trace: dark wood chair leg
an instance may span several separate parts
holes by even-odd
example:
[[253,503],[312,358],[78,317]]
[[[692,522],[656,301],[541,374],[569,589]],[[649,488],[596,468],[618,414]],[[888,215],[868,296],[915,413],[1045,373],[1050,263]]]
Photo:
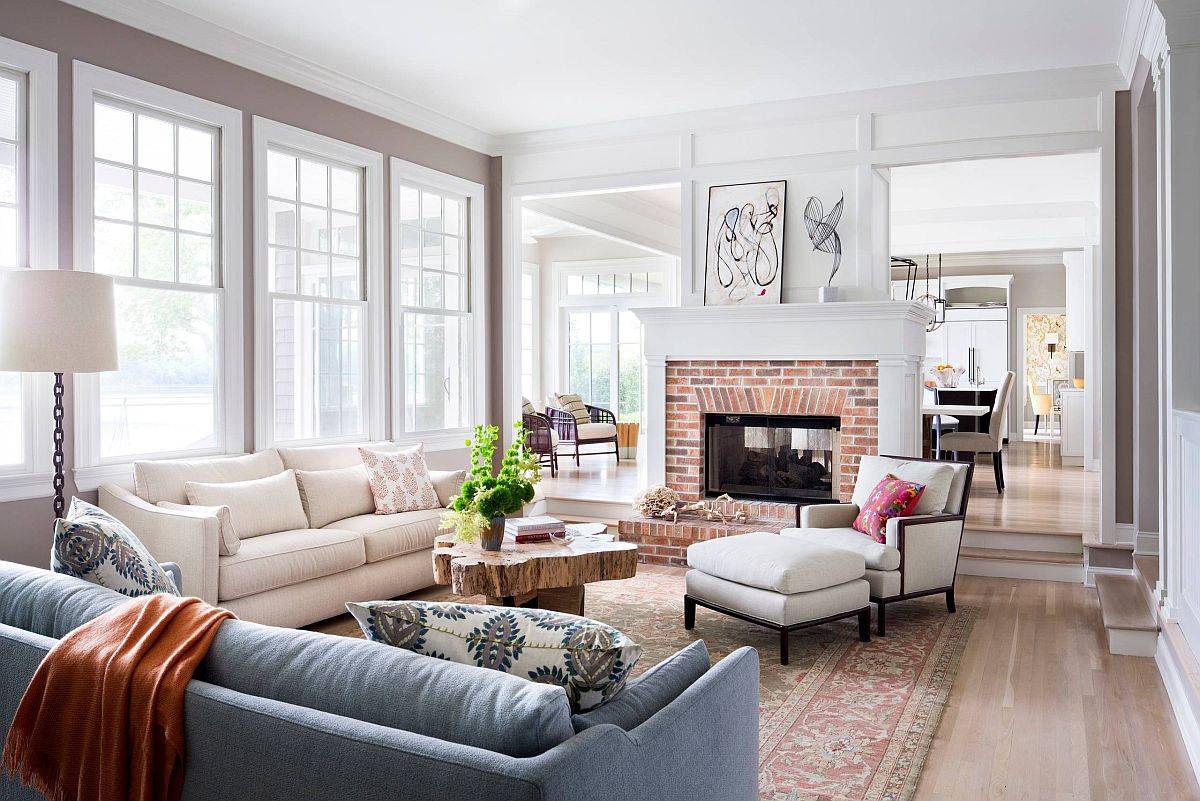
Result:
[[1034,431],[1035,437],[1038,433],[1040,422],[1040,415],[1035,415],[1035,429]]
[[882,602],[877,602],[877,611],[876,632],[878,636],[886,636],[885,611],[885,604]]
[[870,626],[871,618],[869,605],[860,611],[858,617],[859,639],[862,642],[869,642],[871,638],[870,631]]
[[956,609],[954,595],[954,589],[950,588],[946,593],[946,604],[949,613],[955,613]]
[[997,492],[1004,492],[1005,488],[1004,483],[1003,468],[1002,451],[997,450],[992,454],[992,458],[996,484]]
[[689,630],[693,629],[695,625],[696,603],[692,598],[685,596],[684,601],[684,625],[685,629]]
[[789,630],[785,627],[779,629],[780,639],[780,665],[787,665],[789,662]]
[[580,448],[578,439],[576,439],[575,444],[575,460],[578,468],[581,464],[580,459]]

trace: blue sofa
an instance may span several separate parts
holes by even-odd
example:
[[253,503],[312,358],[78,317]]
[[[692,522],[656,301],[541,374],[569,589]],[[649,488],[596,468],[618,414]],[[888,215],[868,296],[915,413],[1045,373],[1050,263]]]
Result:
[[[223,626],[185,696],[187,759],[183,799],[203,799],[376,799],[390,801],[603,801],[750,801],[757,798],[759,671],[756,651],[744,647],[709,668],[703,643],[696,643],[635,680],[611,703],[588,715],[571,715],[563,689],[492,671],[443,661],[367,641],[229,620]],[[5,733],[34,670],[59,637],[124,600],[121,595],[76,579],[0,561],[0,726]],[[0,799],[36,799],[41,797],[0,775]]]

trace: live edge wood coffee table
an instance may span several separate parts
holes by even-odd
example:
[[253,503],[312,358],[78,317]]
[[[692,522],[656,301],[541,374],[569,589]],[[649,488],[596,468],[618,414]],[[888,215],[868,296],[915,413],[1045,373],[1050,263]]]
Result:
[[567,543],[552,542],[521,544],[506,542],[500,552],[485,552],[476,544],[458,542],[451,537],[441,536],[435,540],[433,554],[435,583],[450,585],[453,592],[461,596],[484,595],[489,605],[530,606],[578,615],[584,615],[585,584],[592,582],[629,578],[637,573],[637,544],[579,536]]

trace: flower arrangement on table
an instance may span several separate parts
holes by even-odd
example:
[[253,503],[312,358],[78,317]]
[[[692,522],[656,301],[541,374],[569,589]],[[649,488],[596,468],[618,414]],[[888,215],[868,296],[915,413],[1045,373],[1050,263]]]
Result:
[[527,432],[522,422],[514,423],[514,437],[502,460],[499,472],[493,475],[493,462],[500,428],[493,425],[476,425],[474,437],[465,441],[471,450],[471,469],[458,494],[441,517],[442,527],[453,532],[461,542],[474,542],[481,539],[486,550],[499,550],[503,535],[505,516],[519,512],[534,496],[534,485],[540,481],[541,469],[537,455],[526,447]]

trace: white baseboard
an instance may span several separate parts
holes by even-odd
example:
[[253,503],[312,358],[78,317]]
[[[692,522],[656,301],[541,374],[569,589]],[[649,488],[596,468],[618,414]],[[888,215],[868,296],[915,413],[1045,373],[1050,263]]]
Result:
[[1182,675],[1182,669],[1165,635],[1160,633],[1155,654],[1155,659],[1167,693],[1194,774],[1200,781],[1200,699],[1194,697]]
[[1116,523],[1114,527],[1115,532],[1118,543],[1133,545],[1136,541],[1137,537],[1137,533],[1135,527],[1132,523]]
[[1134,576],[1136,572],[1131,568],[1124,568],[1093,566],[1089,564],[1086,567],[1083,582],[1085,587],[1095,587],[1095,577],[1099,575],[1111,575]]
[[1157,652],[1157,641],[1160,634],[1156,631],[1121,629],[1107,629],[1108,651],[1113,654],[1141,657],[1155,657]]
[[992,559],[960,556],[957,570],[959,574],[995,577],[1078,583],[1083,580],[1084,571],[1082,564],[1069,564],[1029,561]]
[[1080,536],[1066,536],[1050,534],[1041,534],[1018,532],[998,532],[974,530],[968,527],[964,532],[963,545],[969,547],[1022,551],[1045,551],[1050,552],[1080,554],[1084,550]]
[[1160,538],[1158,532],[1146,532],[1138,531],[1136,535],[1134,555],[1159,555],[1159,548]]

